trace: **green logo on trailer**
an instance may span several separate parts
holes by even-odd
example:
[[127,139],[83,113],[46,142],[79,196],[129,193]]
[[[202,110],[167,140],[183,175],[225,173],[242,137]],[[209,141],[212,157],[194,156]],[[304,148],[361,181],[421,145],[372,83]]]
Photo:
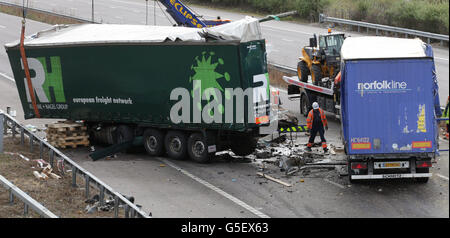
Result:
[[[218,57],[217,62],[213,62],[214,52],[202,52],[201,59],[197,56],[195,59],[197,66],[192,65],[191,68],[195,73],[191,78],[190,76],[190,82],[197,80],[201,82],[200,87],[195,86],[191,92],[192,97],[194,97],[194,91],[199,90],[201,95],[205,94],[208,99],[207,101],[209,102],[211,97],[217,98],[218,96],[215,92],[210,90],[208,91],[206,90],[213,88],[219,89],[222,93],[224,91],[223,87],[219,84],[217,80],[223,78],[228,82],[230,81],[230,76],[228,72],[221,74],[216,71],[219,65],[221,66],[225,64],[224,60]],[[219,106],[219,113],[222,114],[224,113],[224,107],[221,103]],[[226,91],[225,94],[226,99],[230,99],[230,96]],[[196,106],[201,110],[201,104]],[[209,115],[213,115],[213,111],[210,111]]]
[[[47,57],[27,58],[30,72],[32,77],[31,78],[36,97],[40,103],[65,103],[66,101],[63,85],[60,58],[59,56],[53,56],[51,57]],[[26,93],[28,102],[32,102],[31,101],[26,78],[24,78]],[[22,68],[23,70],[23,63]]]

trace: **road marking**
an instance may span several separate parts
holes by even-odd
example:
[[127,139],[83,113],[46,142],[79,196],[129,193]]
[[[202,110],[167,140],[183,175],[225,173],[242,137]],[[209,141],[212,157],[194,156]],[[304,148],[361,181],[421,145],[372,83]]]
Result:
[[6,26],[0,25],[0,28],[6,28]]
[[445,176],[440,174],[436,174],[437,176],[442,178],[448,181],[449,181],[449,178]]
[[0,76],[2,76],[7,79],[8,79],[13,82],[15,82],[15,80],[11,77],[5,74],[0,72]]
[[233,202],[249,211],[257,216],[261,218],[270,218],[270,217],[261,212],[242,201],[235,197],[218,188],[204,180],[200,178],[199,178],[183,169],[182,169],[169,161],[165,159],[159,158],[157,159],[159,160],[175,169],[194,180],[200,183],[214,191],[225,197]]
[[288,39],[283,38],[282,40],[288,42],[294,42],[294,40]]
[[342,185],[335,182],[329,180],[325,178],[324,181],[325,181],[338,187],[342,189],[344,189],[346,188]]

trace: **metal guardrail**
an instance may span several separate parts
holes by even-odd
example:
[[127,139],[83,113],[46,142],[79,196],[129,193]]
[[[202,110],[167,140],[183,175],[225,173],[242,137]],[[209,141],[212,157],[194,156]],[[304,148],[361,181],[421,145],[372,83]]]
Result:
[[[86,198],[89,198],[89,189],[91,184],[97,187],[100,192],[100,206],[105,205],[105,195],[108,194],[114,198],[114,217],[118,217],[119,204],[123,204],[125,208],[125,218],[151,218],[151,216],[146,215],[144,211],[143,211],[119,193],[77,164],[60,151],[41,138],[35,135],[16,120],[9,115],[0,110],[0,147],[3,145],[3,134],[7,134],[9,128],[14,138],[18,134],[20,133],[21,145],[25,145],[25,135],[29,137],[29,148],[32,153],[35,142],[39,145],[40,159],[42,159],[44,154],[44,147],[48,148],[48,151],[50,160],[49,163],[54,168],[55,156],[57,160],[59,156],[63,163],[67,163],[71,166],[72,180],[72,186],[76,188],[77,173],[84,177],[85,183],[85,192]],[[0,153],[2,153],[1,147],[0,148]],[[1,130],[2,126],[4,130]]]
[[[66,18],[72,20],[78,21],[84,23],[99,23],[97,22],[93,22],[90,20],[80,18],[71,16],[69,16],[57,13],[39,9],[33,8],[25,7],[25,10],[28,11],[32,11],[43,14],[46,14],[59,17]],[[3,2],[0,1],[0,5],[12,7],[16,7],[22,9],[23,7],[23,6],[16,4],[11,3]]]
[[5,178],[4,177],[0,175],[0,182],[9,192],[9,199],[10,203],[14,203],[14,197],[15,197],[19,198],[23,203],[24,201],[24,215],[28,214],[29,207],[30,208],[36,212],[42,217],[49,218],[58,218],[58,217],[46,208],[31,197],[17,187]]
[[379,35],[379,31],[392,32],[396,34],[404,34],[405,37],[408,37],[409,35],[422,37],[427,38],[428,43],[430,43],[432,39],[439,40],[442,46],[444,41],[449,42],[449,35],[444,35],[427,32],[409,29],[389,26],[385,25],[369,23],[365,22],[351,20],[343,19],[339,18],[329,17],[323,14],[319,14],[319,22],[321,23],[325,22],[329,22],[347,25],[356,26],[358,27],[358,31],[359,33],[362,27],[367,29],[367,32],[369,32],[369,29],[375,29],[377,35]]
[[271,62],[269,63],[269,67],[273,67],[278,70],[284,73],[288,74],[297,75],[297,69],[282,65]]

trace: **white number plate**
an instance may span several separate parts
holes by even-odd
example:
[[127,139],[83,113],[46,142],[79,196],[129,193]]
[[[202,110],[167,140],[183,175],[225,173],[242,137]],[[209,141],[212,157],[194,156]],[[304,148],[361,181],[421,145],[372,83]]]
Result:
[[409,168],[409,161],[397,161],[393,162],[375,162],[374,165],[374,169],[391,169],[405,168]]
[[402,174],[383,174],[382,177],[384,179],[390,179],[401,178],[403,177]]

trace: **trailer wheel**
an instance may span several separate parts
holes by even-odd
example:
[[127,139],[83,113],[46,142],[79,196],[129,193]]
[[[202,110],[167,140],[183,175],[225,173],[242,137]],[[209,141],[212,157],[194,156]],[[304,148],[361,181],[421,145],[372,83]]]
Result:
[[299,63],[298,61],[297,72],[299,80],[303,82],[307,82],[308,80],[309,70],[305,61],[300,61]]
[[132,128],[126,125],[120,125],[116,130],[116,138],[115,136],[116,142],[118,144],[132,140],[134,138],[134,134]]
[[210,161],[210,159],[208,151],[208,145],[204,136],[200,133],[194,133],[189,136],[188,141],[187,151],[189,155],[190,158],[194,161],[200,163],[206,163]]
[[301,98],[301,102],[300,104],[301,106],[300,110],[302,115],[306,117],[307,117],[307,115],[309,111],[308,101],[306,97],[308,97],[304,94],[302,94]]
[[311,68],[311,74],[312,80],[314,85],[319,85],[319,82],[322,78],[322,73],[320,65],[314,64],[313,64]]
[[234,154],[238,156],[246,156],[251,154],[255,151],[257,143],[256,139],[252,137],[248,136],[237,136],[232,139],[231,145],[231,149]]
[[180,131],[169,131],[166,135],[164,140],[165,144],[165,148],[167,153],[170,158],[174,159],[181,160],[186,158],[186,152],[187,148],[186,137],[184,133]]
[[163,154],[164,150],[164,136],[162,132],[158,130],[154,129],[146,129],[143,135],[144,139],[144,147],[149,155],[154,156],[160,156]]

